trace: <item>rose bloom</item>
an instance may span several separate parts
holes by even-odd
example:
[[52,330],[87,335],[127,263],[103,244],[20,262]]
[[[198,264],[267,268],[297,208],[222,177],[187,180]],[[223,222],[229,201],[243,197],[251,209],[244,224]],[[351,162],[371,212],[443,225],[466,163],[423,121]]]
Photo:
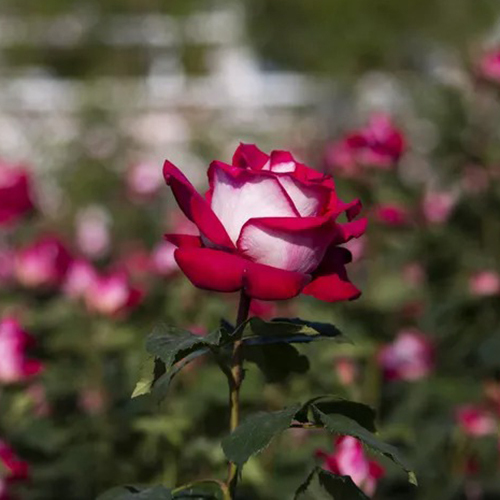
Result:
[[484,54],[480,59],[477,65],[477,70],[480,77],[493,83],[498,84],[500,83],[500,50],[492,50]]
[[98,275],[86,291],[85,298],[88,309],[93,312],[107,316],[114,317],[122,315],[136,307],[140,302],[142,298],[142,293],[131,285],[128,275],[122,271],[116,271],[106,274]]
[[[249,297],[265,300],[277,300],[293,298],[301,292],[330,302],[357,298],[361,293],[348,279],[344,265],[351,260],[350,253],[339,245],[363,234],[366,226],[366,219],[354,220],[361,210],[360,201],[345,204],[337,197],[332,178],[321,174],[295,161],[290,152],[274,151],[268,156],[253,145],[241,144],[236,151],[231,165],[216,161],[212,162],[208,171],[210,189],[204,197],[197,193],[184,175],[169,160],[164,163],[164,176],[184,214],[197,225],[201,236],[181,234],[166,235],[166,239],[176,245],[175,259],[182,270],[196,287],[223,292],[233,292],[243,289]],[[345,213],[349,222],[339,223],[336,219]]]
[[463,405],[456,410],[456,421],[464,433],[470,436],[479,437],[495,433],[497,429],[497,424],[495,419],[491,413],[481,407],[472,405]]
[[15,257],[15,275],[19,283],[29,288],[53,288],[58,286],[64,279],[71,261],[71,257],[67,249],[57,237],[47,236],[36,241],[18,252]]
[[385,377],[391,380],[399,380],[412,381],[420,379],[428,375],[434,367],[434,349],[432,343],[425,335],[418,331],[413,329],[401,331],[397,336],[394,342],[383,347],[378,354],[378,361],[383,369]]
[[29,347],[33,344],[34,340],[30,335],[23,330],[17,320],[11,317],[6,317],[0,320],[0,384],[6,384],[22,382],[28,380],[37,375],[42,371],[42,364],[40,361],[29,359],[26,352]]
[[386,170],[397,164],[406,149],[406,141],[401,131],[395,127],[389,116],[383,113],[378,113],[371,117],[367,126],[359,130],[350,132],[341,141],[327,149],[326,158],[327,165],[331,166],[347,177],[353,177],[360,174],[359,166],[370,167]]
[[34,208],[33,198],[31,192],[31,181],[28,173],[23,167],[7,164],[0,161],[0,226],[12,223],[16,221],[21,217]]
[[500,294],[500,275],[496,271],[490,270],[483,270],[472,275],[469,280],[469,289],[471,294],[478,297],[492,296]]
[[98,206],[91,206],[79,211],[76,220],[76,240],[78,247],[83,254],[92,259],[99,259],[106,255],[109,251],[111,245],[110,224],[110,217],[106,210]]
[[407,208],[401,205],[394,203],[392,204],[386,203],[384,204],[380,204],[374,207],[373,212],[374,218],[379,222],[386,225],[393,226],[403,226],[407,225],[410,221],[411,217],[409,212]]
[[317,458],[323,459],[322,468],[336,475],[350,476],[353,482],[369,496],[374,496],[378,481],[386,474],[384,468],[377,462],[366,457],[362,443],[354,437],[348,436],[342,436],[335,441],[335,452],[329,454],[321,450],[316,451]]
[[92,264],[86,260],[82,259],[75,259],[70,265],[65,278],[62,289],[65,295],[70,298],[75,300],[84,298],[89,288],[97,277],[97,273]]
[[127,190],[131,198],[139,200],[147,200],[153,198],[159,191],[163,183],[162,174],[161,170],[156,163],[139,162],[132,165],[127,171],[126,178]]
[[168,241],[162,241],[154,247],[151,256],[152,265],[154,272],[160,276],[166,277],[170,276],[179,270],[179,266],[178,266],[174,256],[176,248],[176,246]]
[[0,440],[0,470],[3,472],[0,475],[0,500],[13,500],[14,498],[11,494],[11,486],[18,482],[24,481],[28,480],[29,470],[28,464],[17,457],[13,449],[4,441]]
[[422,211],[425,218],[430,224],[443,224],[448,220],[456,204],[456,196],[449,192],[444,192],[430,191],[425,194],[422,203]]

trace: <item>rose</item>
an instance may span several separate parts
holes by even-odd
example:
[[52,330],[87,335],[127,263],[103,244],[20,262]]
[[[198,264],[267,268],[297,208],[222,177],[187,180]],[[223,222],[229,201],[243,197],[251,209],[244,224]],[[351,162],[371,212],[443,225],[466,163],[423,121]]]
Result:
[[434,366],[434,347],[429,338],[422,333],[416,330],[408,329],[399,332],[394,342],[383,347],[378,354],[378,361],[382,368],[387,379],[392,380],[401,380],[412,381],[420,379],[428,375],[432,370]]
[[[180,170],[167,160],[164,165],[164,176],[184,214],[199,228],[200,236],[177,234],[166,235],[166,239],[176,245],[175,258],[179,266],[194,285],[200,288],[225,292],[233,292],[243,289],[249,297],[265,300],[290,299],[301,292],[329,302],[358,298],[360,292],[348,279],[344,265],[351,260],[350,253],[339,245],[363,234],[366,227],[366,219],[354,220],[362,207],[358,200],[345,204],[336,195],[333,179],[295,161],[290,152],[274,151],[268,156],[253,145],[242,144],[236,149],[231,166],[215,160],[208,170],[210,188],[204,198],[197,192]],[[338,221],[339,216],[345,213],[348,221],[343,224]]]
[[26,287],[31,288],[53,288],[61,284],[71,263],[72,258],[67,249],[57,237],[49,236],[45,236],[18,251],[15,257],[14,270],[15,276],[20,283]]
[[85,297],[86,304],[89,310],[106,316],[115,317],[121,316],[133,309],[139,304],[144,294],[138,289],[131,285],[128,275],[122,271],[113,271],[106,274],[97,275],[86,290]]
[[13,498],[11,495],[11,486],[19,482],[27,480],[29,476],[29,467],[28,463],[20,459],[10,445],[0,439],[0,470],[2,470],[2,474],[0,474],[0,500],[8,500]]
[[30,183],[30,178],[27,171],[21,167],[15,166],[0,162],[0,225],[12,223],[34,208],[31,192]]
[[340,436],[335,443],[335,452],[329,454],[320,449],[316,453],[316,457],[323,461],[322,468],[336,475],[346,475],[350,476],[354,483],[365,492],[366,495],[371,496],[375,493],[378,481],[385,475],[385,469],[377,462],[366,457],[362,443],[353,437],[349,436]]
[[15,318],[5,317],[0,322],[0,384],[18,383],[29,379],[40,373],[43,368],[41,362],[27,358],[26,351],[33,342],[33,338],[23,330]]
[[480,437],[496,433],[497,425],[494,416],[484,408],[471,404],[469,405],[464,405],[457,408],[455,416],[457,423],[465,434],[475,437]]

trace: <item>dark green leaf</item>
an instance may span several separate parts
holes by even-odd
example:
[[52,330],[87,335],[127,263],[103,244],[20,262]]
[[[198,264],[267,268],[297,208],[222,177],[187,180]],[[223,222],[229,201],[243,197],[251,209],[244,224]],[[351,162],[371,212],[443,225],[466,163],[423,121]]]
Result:
[[272,412],[261,412],[253,415],[248,418],[233,432],[222,440],[222,447],[228,460],[241,466],[253,455],[258,453],[268,445],[275,435],[287,429],[290,425],[300,407],[299,404],[280,411]]
[[220,334],[216,332],[205,337],[193,334],[185,330],[170,326],[162,325],[158,325],[146,341],[146,350],[151,354],[160,358],[165,364],[167,368],[196,350],[204,348],[208,346],[214,346],[218,344]]
[[144,362],[141,371],[140,378],[135,387],[131,397],[132,398],[138,397],[150,393],[153,386],[165,372],[165,365],[158,358],[154,358],[154,356],[149,355]]
[[143,488],[128,486],[124,486],[122,487],[117,487],[107,491],[98,497],[97,500],[172,500],[172,495],[170,490],[162,486],[155,486],[143,489]]
[[313,406],[321,412],[327,415],[336,414],[343,415],[354,420],[360,425],[371,432],[376,432],[375,419],[376,421],[376,413],[374,409],[367,405],[357,402],[329,396],[321,396],[312,399],[305,404],[295,418],[301,422],[314,421],[315,415],[312,408]]
[[254,363],[259,367],[264,374],[268,382],[274,383],[283,381],[292,373],[304,373],[308,371],[309,367],[309,362],[306,356],[300,354],[294,346],[286,343],[279,343],[275,344],[253,345],[245,345],[243,351],[244,359]]
[[337,328],[332,325],[322,323],[310,322],[295,318],[290,319],[278,318],[268,322],[256,317],[246,322],[242,330],[239,334],[250,343],[296,342],[310,342],[316,340],[328,339],[340,342],[350,342]]
[[304,483],[299,487],[295,495],[294,500],[368,500],[368,497],[357,487],[349,476],[339,476],[331,473],[320,468],[315,468]]
[[338,414],[331,414],[327,415],[314,406],[313,411],[316,416],[329,431],[337,434],[353,436],[361,441],[372,450],[381,454],[389,458],[401,467],[407,472],[411,483],[416,484],[416,478],[411,466],[400,454],[398,450],[393,446],[380,441],[376,436],[363,427],[356,421],[344,415]]

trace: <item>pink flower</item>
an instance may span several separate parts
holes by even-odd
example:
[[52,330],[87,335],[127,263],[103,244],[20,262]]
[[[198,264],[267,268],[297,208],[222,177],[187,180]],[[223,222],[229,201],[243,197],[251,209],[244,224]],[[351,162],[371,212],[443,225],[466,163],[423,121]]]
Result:
[[370,497],[375,493],[378,481],[386,474],[384,468],[377,462],[366,457],[362,444],[360,441],[350,436],[342,436],[336,440],[334,453],[329,454],[320,450],[316,452],[316,456],[323,460],[322,468],[334,474],[350,476],[354,483]]
[[42,371],[42,362],[27,358],[26,351],[33,343],[33,338],[21,328],[20,324],[13,318],[6,317],[0,321],[0,384],[6,384],[22,382],[28,380],[37,375]]
[[373,212],[375,219],[380,223],[392,226],[405,226],[410,222],[411,218],[410,214],[407,208],[401,205],[395,203],[391,204],[387,203],[385,204],[380,204],[373,208]]
[[492,50],[484,54],[480,59],[477,66],[477,69],[480,77],[491,82],[496,84],[500,83],[500,50],[496,49],[497,50]]
[[448,220],[456,204],[456,196],[449,192],[430,191],[425,194],[422,203],[422,209],[425,219],[432,224],[443,224]]
[[91,263],[83,259],[76,259],[71,263],[66,275],[63,285],[63,291],[70,299],[80,299],[84,298],[88,290],[92,285],[94,281],[97,277],[97,273]]
[[357,131],[350,132],[343,140],[327,149],[326,158],[327,164],[333,168],[338,169],[340,174],[350,177],[357,176],[360,172],[359,166],[386,170],[395,165],[400,159],[406,148],[406,141],[401,131],[394,126],[389,116],[380,112],[372,116],[367,126]]
[[419,331],[410,329],[401,331],[397,336],[394,342],[383,347],[378,354],[378,360],[384,371],[386,378],[393,380],[400,380],[413,381],[427,376],[434,367],[434,349],[429,339]]
[[159,191],[163,184],[162,172],[161,167],[153,163],[140,162],[132,165],[127,172],[126,179],[127,187],[128,191],[132,198],[148,200],[155,196]]
[[[269,156],[255,146],[241,144],[235,153],[232,166],[215,160],[208,170],[210,188],[205,197],[196,192],[184,175],[167,160],[164,166],[164,176],[184,214],[198,227],[202,237],[183,234],[166,235],[166,239],[176,245],[175,259],[182,270],[196,287],[223,292],[233,292],[244,289],[248,296],[263,300],[279,300],[292,298],[302,292],[330,302],[357,298],[361,294],[347,278],[345,264],[350,261],[350,252],[337,246],[364,233],[366,219],[354,220],[362,208],[358,200],[345,205],[336,195],[332,178],[321,174],[295,161],[289,152],[275,151]],[[350,222],[340,224],[336,219],[344,212]]]
[[142,293],[137,289],[131,286],[126,272],[116,271],[106,274],[98,275],[86,291],[86,303],[89,310],[104,315],[112,317],[119,316],[133,309],[138,305],[142,298]]
[[478,297],[492,296],[500,294],[500,275],[496,271],[490,270],[482,270],[484,271],[479,271],[472,275],[469,280],[469,289],[471,294]]
[[425,271],[423,267],[419,262],[413,262],[406,265],[403,269],[403,274],[404,280],[413,286],[418,287],[422,285],[426,279],[426,275]]
[[15,275],[18,281],[23,285],[29,288],[56,288],[63,280],[71,261],[71,257],[68,251],[61,241],[55,237],[47,236],[36,241],[18,252],[15,257]]
[[30,186],[31,182],[28,172],[23,167],[7,164],[0,161],[0,226],[14,222],[34,208],[34,205]]
[[109,251],[111,243],[111,239],[109,227],[110,223],[110,219],[109,215],[105,210],[98,206],[90,206],[78,213],[76,220],[76,239],[78,247],[83,254],[92,259],[97,259],[106,255]]
[[108,403],[106,395],[102,390],[94,388],[84,388],[79,396],[79,406],[89,415],[96,415],[100,414],[104,412]]
[[27,463],[19,459],[11,447],[5,442],[0,440],[0,470],[5,471],[5,473],[0,475],[0,500],[13,500],[14,496],[11,496],[10,488],[15,482],[27,481],[29,474],[29,467]]
[[340,381],[342,385],[346,386],[350,386],[354,384],[358,378],[359,374],[359,370],[358,366],[356,362],[353,358],[347,357],[342,357],[335,360],[335,370]]
[[168,277],[180,270],[178,266],[174,256],[176,248],[176,246],[168,241],[162,241],[154,247],[151,257],[153,269],[158,275]]
[[456,410],[456,419],[458,424],[464,433],[474,437],[479,437],[495,433],[497,428],[497,424],[492,414],[486,410],[478,406],[470,405],[463,405]]

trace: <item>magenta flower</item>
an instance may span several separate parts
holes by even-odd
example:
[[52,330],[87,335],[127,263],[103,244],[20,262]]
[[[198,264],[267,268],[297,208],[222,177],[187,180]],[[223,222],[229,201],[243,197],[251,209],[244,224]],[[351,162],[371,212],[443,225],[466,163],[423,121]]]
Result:
[[347,177],[355,177],[361,173],[360,167],[365,167],[386,170],[397,164],[406,149],[406,143],[403,133],[394,126],[389,116],[382,113],[372,115],[367,126],[359,130],[350,132],[339,142],[327,149],[326,160],[328,165]]
[[452,193],[444,191],[429,191],[424,196],[422,203],[422,211],[425,218],[430,224],[443,224],[448,220],[456,204],[456,196]]
[[85,297],[87,306],[90,311],[107,316],[114,317],[123,315],[136,307],[140,302],[143,296],[142,292],[132,286],[128,276],[125,272],[120,271],[116,271],[105,274],[98,275],[88,288]]
[[434,348],[430,340],[422,333],[413,329],[400,331],[394,342],[383,347],[378,354],[378,360],[384,372],[385,377],[391,380],[399,380],[412,381],[420,379],[428,375],[432,370],[434,366]]
[[498,295],[500,292],[500,275],[496,271],[490,270],[483,270],[477,272],[470,277],[469,282],[469,289],[471,294],[478,297],[484,297]]
[[354,483],[369,496],[374,496],[378,481],[385,475],[385,470],[378,462],[371,460],[365,455],[362,443],[353,437],[349,436],[342,436],[335,441],[335,451],[329,454],[321,450],[316,452],[316,456],[323,460],[322,467],[333,474],[350,476]]
[[132,165],[127,171],[126,178],[127,190],[131,198],[139,200],[148,200],[154,197],[159,191],[163,184],[163,180],[161,171],[155,163],[139,162]]
[[23,330],[18,322],[14,318],[6,317],[0,321],[0,384],[19,383],[30,379],[39,374],[43,369],[41,361],[29,359],[26,350],[33,344],[34,340],[28,333]]
[[477,65],[477,71],[479,76],[485,80],[492,82],[490,83],[499,84],[500,82],[500,50],[496,49],[485,53],[480,59]]
[[0,226],[14,222],[34,208],[33,197],[31,191],[31,181],[27,170],[21,167],[0,162]]
[[89,289],[97,278],[97,272],[91,263],[83,259],[75,259],[69,266],[62,288],[65,295],[72,299],[83,299]]
[[[361,208],[359,201],[345,204],[336,195],[332,178],[321,174],[295,161],[290,153],[276,150],[268,156],[255,146],[241,144],[235,152],[231,166],[215,160],[208,170],[210,188],[204,197],[197,193],[184,175],[171,162],[165,161],[164,176],[184,214],[197,225],[201,236],[181,234],[166,235],[166,239],[176,245],[175,259],[182,270],[196,287],[223,292],[233,292],[243,289],[249,297],[265,300],[279,300],[291,298],[302,292],[330,302],[357,298],[361,292],[348,280],[345,268],[351,257],[347,250],[337,246],[364,233],[366,225],[366,219],[354,220]],[[338,217],[345,213],[350,222],[338,223]]]
[[54,288],[60,285],[64,279],[69,266],[71,262],[71,257],[68,251],[61,241],[55,237],[47,236],[38,240],[17,252],[15,259],[15,275],[19,283],[29,288]]
[[497,427],[497,423],[493,415],[488,411],[480,406],[476,406],[471,404],[472,405],[464,405],[458,408],[456,412],[456,421],[464,433],[473,437],[479,437],[496,433]]
[[19,459],[12,448],[6,443],[0,440],[0,469],[6,473],[0,475],[0,500],[13,500],[14,497],[11,494],[11,486],[18,482],[27,481],[29,474],[29,467],[27,463]]
[[374,207],[373,212],[374,218],[379,222],[386,225],[393,226],[404,226],[410,223],[411,219],[411,216],[408,209],[401,205],[394,203],[386,203],[384,204],[380,204]]

